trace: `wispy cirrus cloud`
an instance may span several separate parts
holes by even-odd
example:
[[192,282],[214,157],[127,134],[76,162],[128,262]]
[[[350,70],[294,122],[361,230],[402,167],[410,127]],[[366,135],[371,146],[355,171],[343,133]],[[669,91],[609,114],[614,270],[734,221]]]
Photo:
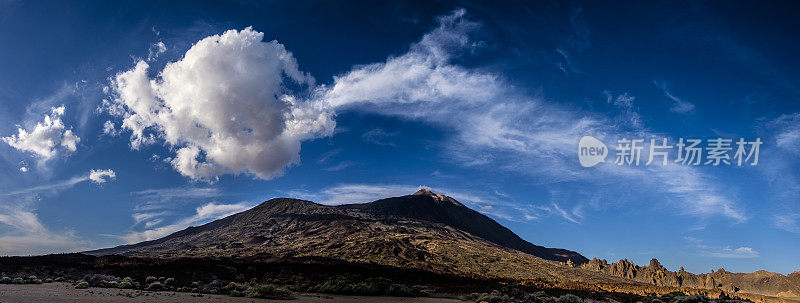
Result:
[[216,197],[222,194],[219,188],[213,187],[178,187],[176,188],[171,188],[151,189],[132,192],[131,194],[135,196],[147,199],[152,199],[159,200],[181,198],[201,198]]
[[665,81],[661,80],[655,80],[654,84],[661,89],[664,96],[668,98],[673,101],[672,107],[669,110],[677,113],[684,114],[688,113],[694,110],[695,106],[693,103],[684,100],[673,95],[669,89],[668,85]]
[[84,250],[90,248],[90,242],[86,241],[79,237],[71,230],[60,230],[54,231],[44,226],[33,209],[30,202],[24,202],[20,204],[10,205],[0,205],[0,223],[11,227],[11,230],[0,235],[0,255],[34,255],[51,253],[70,252],[74,252]]
[[[113,178],[113,170],[93,170],[85,175],[73,177],[69,179],[21,189],[0,194],[3,198],[0,202],[0,224],[10,227],[11,230],[0,236],[0,254],[11,255],[29,255],[62,252],[73,252],[88,249],[91,243],[80,238],[72,230],[53,230],[46,227],[40,220],[36,212],[36,205],[40,195],[48,195],[53,196],[71,188],[82,182],[103,183]],[[98,171],[105,172],[100,176],[96,175]],[[94,180],[101,180],[104,182],[98,182]]]
[[698,255],[715,258],[732,259],[737,259],[756,258],[760,256],[759,252],[752,248],[744,246],[736,248],[729,246],[714,246],[706,245],[704,240],[693,237],[683,237],[689,247],[696,249]]
[[782,214],[774,215],[774,224],[779,228],[791,232],[800,234],[800,213],[786,213]]
[[391,146],[397,146],[392,141],[391,143],[391,138],[397,137],[400,132],[393,132],[387,131],[381,128],[376,128],[366,132],[361,135],[362,139],[367,142],[378,145]]
[[132,215],[137,222],[150,222],[151,224],[146,224],[144,230],[132,231],[126,234],[114,237],[122,239],[128,243],[136,243],[160,238],[181,230],[191,226],[201,225],[246,210],[253,206],[245,202],[229,204],[214,202],[210,202],[195,208],[193,215],[178,219],[168,225],[158,226],[165,219],[161,218],[169,213],[165,212],[149,213],[139,213]]
[[[203,220],[207,219],[205,215],[197,217],[193,221],[189,217],[177,220],[167,225],[161,224],[175,219],[176,214],[180,214],[180,210],[188,205],[197,205],[198,200],[214,200],[224,196],[223,192],[217,187],[200,187],[188,186],[183,187],[150,189],[132,192],[131,195],[135,203],[132,216],[134,222],[131,228],[135,230],[143,226],[144,230],[132,231],[122,236],[113,236],[127,241],[146,238],[156,235],[164,235],[186,227],[186,224],[195,224]],[[218,205],[233,205],[231,204],[217,204],[217,202],[209,202],[204,205],[209,205],[206,209],[219,209],[223,207]],[[201,209],[201,205],[194,210]],[[244,203],[239,203],[238,205],[244,205]]]
[[0,193],[0,196],[13,196],[22,195],[40,192],[49,192],[54,193],[74,187],[77,184],[88,181],[98,184],[104,183],[111,179],[115,179],[116,175],[114,171],[110,169],[100,170],[92,170],[86,174],[73,177],[69,179],[63,180],[16,190],[4,193]]
[[762,157],[774,159],[780,159],[780,161],[764,161],[758,165],[758,169],[768,182],[770,189],[769,195],[765,196],[767,202],[771,203],[775,212],[770,219],[773,226],[779,229],[795,233],[800,233],[800,207],[796,204],[800,196],[800,175],[795,168],[800,164],[800,153],[797,148],[800,144],[800,113],[792,113],[790,114],[783,114],[766,122],[762,127],[762,132],[766,134],[764,148],[761,152]]

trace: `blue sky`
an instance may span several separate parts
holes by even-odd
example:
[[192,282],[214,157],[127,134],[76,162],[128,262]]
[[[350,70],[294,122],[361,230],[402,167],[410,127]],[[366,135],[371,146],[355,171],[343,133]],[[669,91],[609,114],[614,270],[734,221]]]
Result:
[[[534,244],[571,249],[611,261],[626,258],[645,265],[654,256],[673,271],[682,266],[697,273],[719,268],[742,273],[763,269],[786,274],[800,269],[797,257],[800,246],[800,94],[798,83],[798,22],[789,3],[763,7],[754,2],[731,4],[684,2],[599,4],[590,2],[538,2],[495,5],[467,2],[384,2],[342,3],[301,1],[265,3],[190,2],[139,2],[33,3],[0,0],[0,210],[0,255],[21,255],[86,250],[151,239],[245,209],[273,197],[297,197],[329,204],[362,202],[415,192],[422,185],[447,194],[501,222]],[[689,166],[671,162],[667,165],[617,166],[613,161],[617,140],[667,138],[672,145],[681,138],[762,140],[758,165]],[[579,165],[576,144],[583,135],[596,136],[612,149],[607,161],[589,169]]]

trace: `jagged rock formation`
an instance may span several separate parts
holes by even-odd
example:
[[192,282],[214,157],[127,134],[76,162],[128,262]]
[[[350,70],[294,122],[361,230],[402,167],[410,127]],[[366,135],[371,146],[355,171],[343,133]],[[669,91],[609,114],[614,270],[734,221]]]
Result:
[[787,276],[765,271],[759,271],[752,273],[731,273],[722,269],[706,274],[694,274],[687,272],[681,267],[679,271],[675,272],[670,271],[661,265],[657,259],[651,259],[649,266],[639,266],[625,259],[610,264],[605,260],[595,258],[580,266],[584,269],[651,284],[658,286],[700,288],[705,289],[719,289],[729,294],[745,293],[796,299],[800,299],[800,272],[795,272]]

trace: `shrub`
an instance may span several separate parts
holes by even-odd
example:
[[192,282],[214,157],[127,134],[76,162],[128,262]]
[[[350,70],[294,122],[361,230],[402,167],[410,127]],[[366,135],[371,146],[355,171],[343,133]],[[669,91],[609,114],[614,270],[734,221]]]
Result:
[[239,291],[234,289],[230,291],[229,296],[234,297],[243,297],[244,295],[245,294]]
[[10,284],[12,283],[12,279],[9,277],[5,276],[0,279],[0,284]]
[[496,290],[494,290],[490,293],[484,293],[479,295],[475,302],[501,303],[510,302],[513,300],[507,295],[505,295]]
[[474,301],[478,298],[480,294],[478,293],[472,293],[468,295],[462,295],[458,297],[459,300],[464,301]]
[[152,291],[159,291],[164,289],[164,287],[161,283],[156,281],[149,284],[145,289],[145,290]]
[[231,290],[235,290],[239,288],[239,286],[238,284],[234,282],[231,282],[225,286],[224,289],[229,291]]
[[680,298],[679,298],[674,302],[679,303],[707,303],[712,302],[708,297],[700,295],[689,295],[691,296],[687,296]]
[[174,278],[168,278],[164,280],[164,285],[167,286],[172,286],[174,284],[175,280]]
[[330,278],[324,282],[318,287],[318,291],[324,293],[331,293],[346,294],[352,292],[352,286],[347,278],[341,276],[337,276],[339,277]]
[[26,284],[24,283],[28,282],[23,279],[18,277],[16,278],[14,278],[11,283],[14,284]]
[[245,292],[245,296],[252,298],[276,299],[289,300],[294,299],[294,296],[292,292],[285,288],[276,286],[271,284],[265,284],[261,285],[256,285],[248,288]]
[[129,277],[126,277],[122,279],[122,283],[123,282],[133,283],[133,279]]
[[403,296],[410,296],[414,293],[408,286],[394,282],[385,278],[369,278],[359,282],[355,282],[343,276],[332,277],[311,290],[326,293],[360,295],[370,295],[375,296],[380,295]]
[[191,290],[191,288],[187,287],[180,287],[175,290],[178,292],[190,292]]
[[84,281],[78,282],[75,286],[76,289],[85,289],[89,288],[89,283]]
[[390,285],[387,295],[388,294],[394,296],[410,296],[412,295],[412,291],[408,286],[401,284],[394,283]]
[[66,280],[62,277],[58,277],[53,281],[56,282],[62,282]]
[[658,297],[650,299],[650,303],[658,303],[662,302],[669,303],[704,303],[715,302],[706,296],[700,295],[688,295],[682,292],[674,292],[668,293]]
[[156,281],[157,279],[156,277],[152,276],[147,276],[145,280],[145,284],[150,284]]
[[54,281],[53,279],[49,278],[48,278],[44,280],[44,283],[53,283]]
[[28,277],[29,282],[30,281],[39,279],[38,278],[38,277],[34,275],[32,275]]
[[567,294],[560,296],[556,301],[559,303],[582,303],[583,301],[581,298],[575,295],[571,294]]
[[117,288],[124,289],[132,289],[133,287],[132,283],[130,281],[126,281],[124,280],[118,284],[117,287]]
[[33,284],[41,284],[44,282],[40,279],[35,279],[28,281]]

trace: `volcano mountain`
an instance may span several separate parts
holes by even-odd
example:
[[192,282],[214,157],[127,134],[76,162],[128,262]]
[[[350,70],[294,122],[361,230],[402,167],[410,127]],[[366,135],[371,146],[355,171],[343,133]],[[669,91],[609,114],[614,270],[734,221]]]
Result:
[[435,272],[489,277],[538,278],[561,280],[572,280],[588,278],[609,280],[606,275],[562,265],[568,262],[577,265],[588,263],[588,259],[575,251],[538,246],[524,240],[492,219],[463,205],[452,198],[423,189],[413,194],[379,200],[370,203],[329,206],[299,199],[279,198],[269,200],[251,209],[196,227],[191,227],[157,240],[86,252],[92,255],[119,255],[150,258],[229,258],[263,260],[312,259],[385,265],[426,270]]

